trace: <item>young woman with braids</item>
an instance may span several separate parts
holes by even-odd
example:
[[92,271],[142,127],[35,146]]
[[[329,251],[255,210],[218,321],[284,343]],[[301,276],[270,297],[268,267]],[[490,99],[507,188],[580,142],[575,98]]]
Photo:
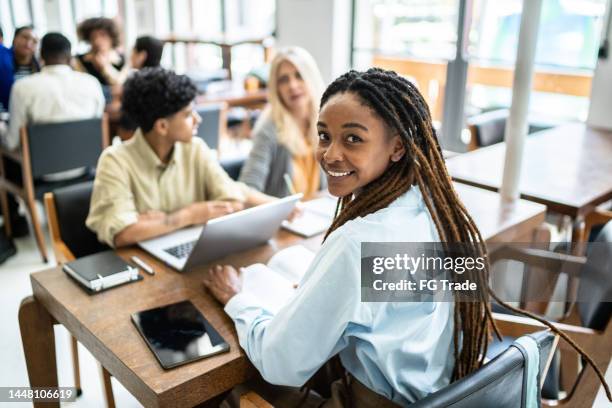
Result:
[[[425,242],[472,243],[474,257],[487,255],[484,242],[476,226],[455,192],[444,163],[426,103],[413,85],[393,72],[371,69],[365,72],[352,71],[336,79],[323,94],[318,122],[319,142],[317,158],[327,177],[329,191],[339,198],[336,216],[315,259],[302,280],[294,298],[274,316],[255,300],[242,292],[238,272],[231,266],[217,266],[211,270],[203,284],[224,306],[235,323],[241,345],[266,382],[290,387],[271,386],[260,379],[234,390],[226,402],[230,407],[245,388],[253,387],[275,406],[376,407],[407,405],[478,369],[483,363],[491,331],[494,327],[487,290],[482,293],[478,302],[360,302],[360,242]],[[333,384],[326,397],[292,387],[302,386],[336,354],[347,374]],[[488,267],[481,273],[466,272],[460,278],[478,282],[480,288],[487,288]]]

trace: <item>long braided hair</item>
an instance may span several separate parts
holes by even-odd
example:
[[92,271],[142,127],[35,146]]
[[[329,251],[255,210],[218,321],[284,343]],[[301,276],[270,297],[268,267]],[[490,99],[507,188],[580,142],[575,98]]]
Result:
[[505,304],[488,288],[490,266],[488,260],[485,242],[474,221],[457,195],[446,168],[428,107],[422,96],[414,85],[394,72],[372,68],[364,72],[351,71],[341,76],[331,83],[322,96],[320,107],[324,106],[333,95],[344,93],[351,93],[359,97],[362,103],[379,115],[387,126],[400,135],[406,151],[401,160],[392,163],[380,177],[366,185],[356,197],[351,194],[338,199],[335,217],[324,238],[347,222],[357,217],[362,217],[386,207],[416,184],[419,188],[437,231],[441,242],[467,244],[472,256],[486,259],[485,268],[481,270],[474,269],[461,275],[453,273],[453,278],[459,281],[469,280],[476,283],[481,289],[475,301],[459,301],[455,293],[454,322],[453,336],[455,364],[452,377],[453,381],[461,378],[476,370],[483,364],[492,330],[500,337],[491,312],[490,296],[504,306],[542,322],[567,341],[594,367],[610,399],[610,392],[600,371],[589,356],[568,337],[544,319]]

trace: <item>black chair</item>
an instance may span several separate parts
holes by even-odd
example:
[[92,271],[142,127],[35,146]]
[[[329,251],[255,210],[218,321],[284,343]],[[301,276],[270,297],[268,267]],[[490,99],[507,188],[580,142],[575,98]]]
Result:
[[[21,129],[21,153],[0,150],[0,197],[4,219],[10,220],[6,194],[7,191],[23,199],[27,207],[39,250],[45,263],[47,258],[43,232],[36,210],[35,201],[42,199],[45,193],[64,186],[94,179],[93,170],[102,151],[109,143],[106,117],[67,122],[32,125]],[[62,172],[79,168],[87,168],[81,176],[67,180],[51,181],[47,178],[49,174]],[[22,174],[22,180],[13,180],[6,177],[6,166],[10,163],[14,166],[18,166]],[[6,223],[7,235],[11,235],[10,224]]]
[[[86,227],[85,222],[89,211],[93,182],[89,181],[61,188],[45,194],[44,200],[52,242],[57,264],[60,265],[78,258],[109,249],[107,245],[100,243],[94,233]],[[77,393],[81,395],[80,375],[77,340],[71,335],[73,371]],[[107,406],[115,406],[109,372],[101,367],[105,395],[107,402]]]
[[[470,132],[471,137],[468,146],[469,151],[499,143],[504,141],[505,129],[507,120],[509,113],[509,109],[497,109],[470,117],[465,121]],[[528,134],[530,134],[550,128],[552,124],[537,124],[529,123]]]
[[220,161],[220,165],[233,180],[238,180],[242,168],[246,160],[246,157],[237,158],[222,160]]
[[198,128],[197,136],[203,139],[207,144],[209,148],[218,150],[219,146],[219,141],[222,135],[226,133],[227,129],[227,103],[212,103],[210,104],[200,105],[196,107],[196,111],[202,119],[202,121]]
[[[511,346],[481,368],[469,375],[430,395],[410,405],[415,408],[436,407],[470,408],[476,407],[515,408],[526,407],[524,400],[526,389],[524,379],[526,372],[525,357],[518,347]],[[538,384],[541,388],[541,374],[546,370],[549,363],[549,358],[556,345],[557,337],[549,331],[542,331],[529,335],[537,342],[540,353]]]
[[[612,325],[610,321],[612,314],[612,303],[608,301],[612,298],[612,221],[609,221],[601,230],[589,248],[586,258],[569,256],[556,252],[523,248],[502,248],[491,254],[491,263],[503,260],[512,260],[555,273],[564,273],[571,277],[578,279],[578,288],[577,301],[567,317],[557,322],[568,330],[575,326],[567,326],[578,321],[581,325],[575,333],[569,333],[587,353],[596,356],[607,366],[612,355]],[[554,361],[548,374],[543,396],[549,399],[558,400],[558,403],[571,403],[572,397],[576,394],[587,368],[585,364],[578,370],[576,357],[571,364],[575,351],[562,344],[560,361]],[[500,307],[494,305],[494,310],[498,323],[502,315],[509,313]],[[559,399],[559,390],[565,388],[567,395],[563,399]],[[504,346],[492,344],[491,353],[495,354],[495,348],[503,350]],[[561,378],[566,386],[561,388]],[[523,318],[512,316],[515,321]],[[510,336],[504,342],[513,341]]]
[[467,150],[474,150],[480,147],[483,147],[498,143],[503,141],[506,123],[509,113],[508,109],[499,109],[473,116],[467,119],[467,124],[471,134],[471,139]]
[[[524,408],[526,393],[526,358],[520,347],[510,346],[502,353],[475,372],[424,398],[409,405],[412,408],[440,408],[444,407],[463,408],[484,407],[507,408]],[[557,337],[549,331],[540,331],[530,335],[535,341],[539,350],[539,371],[537,377],[538,387],[541,387],[541,375],[546,370],[549,363],[549,358],[557,343]],[[267,408],[271,406],[255,392],[251,392],[241,397],[241,407],[243,402],[245,406]]]
[[56,257],[58,264],[109,249],[107,245],[99,242],[95,233],[88,229],[85,224],[89,209],[93,186],[93,182],[89,181],[58,189],[53,192],[45,194],[45,204],[49,225],[50,233]]

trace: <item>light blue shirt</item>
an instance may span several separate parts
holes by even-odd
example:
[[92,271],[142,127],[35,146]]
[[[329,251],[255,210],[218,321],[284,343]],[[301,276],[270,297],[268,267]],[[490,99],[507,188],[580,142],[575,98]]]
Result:
[[407,405],[449,384],[454,364],[452,333],[453,329],[453,303],[361,302],[360,242],[429,242],[439,240],[434,224],[417,188],[413,187],[388,207],[366,216],[350,221],[332,233],[320,249],[301,282],[294,298],[275,315],[268,311],[253,297],[244,293],[237,294],[226,304],[225,311],[235,322],[240,344],[266,381],[278,385],[301,386],[324,364],[338,352],[345,368],[364,385],[401,405]]

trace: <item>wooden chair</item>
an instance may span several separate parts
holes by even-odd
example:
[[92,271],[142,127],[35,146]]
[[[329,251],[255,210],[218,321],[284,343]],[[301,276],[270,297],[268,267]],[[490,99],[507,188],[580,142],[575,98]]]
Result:
[[[36,241],[44,263],[48,260],[43,232],[36,209],[35,201],[42,198],[44,193],[66,185],[93,179],[93,175],[90,169],[95,168],[100,154],[109,143],[106,116],[100,118],[58,123],[40,124],[25,127],[20,130],[21,152],[9,151],[0,148],[0,201],[7,235],[12,236],[7,198],[7,191],[24,200],[34,232]],[[46,181],[41,178],[49,174],[65,171],[84,167],[89,168],[87,172],[78,178],[62,181]],[[6,177],[5,166],[8,159],[21,168],[22,176],[21,184]]]
[[[600,232],[586,258],[567,255],[549,251],[511,248],[500,249],[491,255],[491,263],[502,259],[517,261],[552,272],[560,272],[578,279],[578,300],[567,315],[555,325],[575,340],[587,353],[591,355],[598,366],[605,370],[612,356],[612,325],[610,321],[612,306],[609,299],[612,295],[612,218],[600,213],[590,218],[590,222],[609,220],[605,227]],[[566,397],[550,403],[557,406],[591,406],[596,395],[599,383],[593,370],[583,363],[581,368],[575,351],[563,341],[560,348],[561,352],[560,376],[567,393]],[[504,335],[515,337],[529,331],[541,330],[542,325],[530,319],[501,313],[495,313],[495,318]]]
[[[524,377],[526,373],[526,363],[524,355],[517,347],[511,346],[478,370],[467,376],[410,405],[415,408],[431,408],[452,406],[454,408],[481,407],[512,408],[524,407],[523,396],[525,390]],[[557,344],[557,337],[547,330],[529,335],[537,342],[540,353],[539,360],[540,368],[538,378],[541,379],[548,368],[550,357]],[[268,408],[272,406],[260,396],[254,392],[249,392],[240,397],[240,406],[250,408]]]
[[[57,264],[60,265],[78,258],[108,249],[109,247],[99,242],[95,234],[86,227],[85,222],[89,210],[89,206],[93,185],[91,181],[61,188],[45,194],[44,201],[52,244]],[[77,340],[71,336],[73,367],[75,386],[80,396],[81,390]],[[114,407],[114,400],[109,372],[100,365],[102,380],[107,406]]]

